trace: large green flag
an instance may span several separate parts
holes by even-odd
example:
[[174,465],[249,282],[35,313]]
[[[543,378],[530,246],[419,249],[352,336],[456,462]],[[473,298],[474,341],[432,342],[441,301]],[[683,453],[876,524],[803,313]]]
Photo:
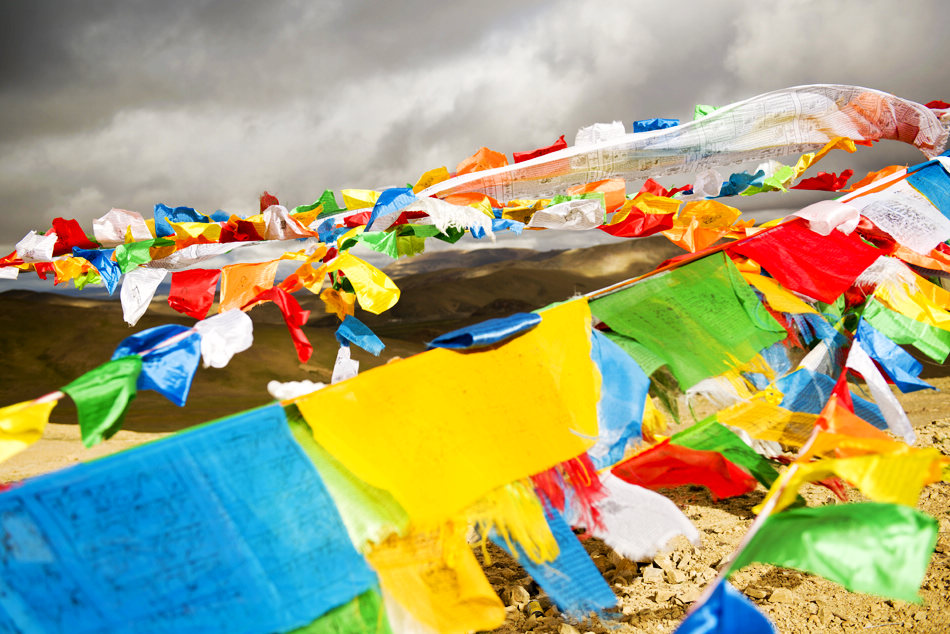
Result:
[[910,344],[931,358],[940,363],[944,362],[950,352],[950,332],[913,319],[888,308],[876,300],[872,298],[866,302],[863,315],[869,324],[896,343],[901,344]]
[[759,351],[786,337],[786,331],[767,311],[731,261],[724,253],[719,252],[672,270],[649,277],[628,288],[590,302],[591,312],[616,332],[634,338],[667,364],[684,391],[707,377],[718,375],[753,358]]
[[779,474],[769,461],[756,452],[735,433],[717,421],[713,415],[671,436],[671,443],[694,449],[719,452],[728,459],[746,469],[761,483],[767,488],[771,487]]
[[868,502],[789,510],[769,517],[732,564],[730,573],[754,562],[767,563],[814,573],[836,582],[850,590],[919,603],[918,591],[935,546],[939,525],[936,519],[909,506]]
[[115,434],[121,426],[128,404],[135,398],[137,380],[142,368],[142,358],[137,355],[132,355],[110,361],[86,373],[60,389],[73,399],[77,408],[82,441],[86,447],[90,447]]

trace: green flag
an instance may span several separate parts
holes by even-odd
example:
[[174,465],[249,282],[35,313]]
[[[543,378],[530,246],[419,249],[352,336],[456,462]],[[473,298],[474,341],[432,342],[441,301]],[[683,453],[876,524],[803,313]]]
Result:
[[86,447],[90,447],[115,434],[121,426],[127,406],[135,398],[137,380],[142,368],[142,357],[133,355],[110,361],[79,377],[61,389],[72,398],[77,407],[82,441]]
[[390,634],[391,630],[386,614],[381,596],[375,588],[371,588],[348,602],[327,612],[308,625],[291,631],[289,634]]
[[683,391],[709,376],[715,376],[751,359],[761,350],[786,337],[786,332],[768,312],[733,264],[723,253],[719,252],[674,269],[647,278],[623,290],[592,301],[590,305],[592,313],[616,332],[635,339],[668,365]]
[[671,443],[694,449],[719,452],[729,460],[749,471],[755,478],[767,488],[770,488],[779,474],[769,461],[756,452],[736,434],[718,422],[713,415],[671,436]]
[[610,331],[602,333],[609,339],[620,346],[628,355],[632,357],[641,368],[646,376],[650,376],[660,367],[664,365],[665,361],[653,353],[647,348],[632,338]]
[[876,300],[872,298],[867,301],[863,312],[863,316],[871,326],[898,344],[910,344],[931,358],[940,363],[944,362],[950,352],[950,332],[910,318],[888,308]]
[[754,562],[758,562],[798,569],[820,575],[853,591],[919,603],[918,591],[935,546],[939,525],[936,519],[909,506],[870,502],[788,510],[769,517],[732,564],[730,573]]

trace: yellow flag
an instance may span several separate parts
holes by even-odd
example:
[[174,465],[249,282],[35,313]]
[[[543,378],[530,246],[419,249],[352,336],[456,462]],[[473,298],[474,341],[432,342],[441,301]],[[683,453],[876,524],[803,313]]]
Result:
[[353,210],[369,208],[374,207],[377,200],[382,192],[372,190],[356,189],[343,189],[341,192],[346,210]]
[[780,286],[774,279],[758,274],[742,272],[742,277],[764,295],[766,301],[772,309],[779,312],[800,314],[805,313],[818,314],[815,309],[799,298],[790,291]]
[[70,256],[52,261],[56,284],[59,284],[79,277],[84,271],[89,270],[91,266],[88,261],[83,258]]
[[516,542],[531,560],[538,563],[554,561],[559,553],[559,547],[547,521],[541,501],[535,492],[530,480],[521,480],[510,483],[491,492],[467,509],[464,514],[469,523],[477,527],[482,538],[483,550],[489,534],[493,531],[507,543],[511,552],[517,552],[513,546]]
[[392,537],[375,547],[366,558],[378,575],[382,588],[418,621],[439,633],[458,633],[491,630],[503,624],[505,617],[504,607],[489,583],[464,538],[464,527],[454,527],[450,524],[439,530],[427,532],[415,531],[404,537]]
[[773,485],[765,499],[754,511],[760,512],[762,507],[782,489],[773,512],[781,511],[794,501],[801,485],[834,476],[840,477],[857,488],[873,501],[915,506],[923,486],[941,480],[942,467],[946,460],[940,452],[932,447],[917,450],[908,448],[903,451],[887,454],[874,454],[838,459],[823,459],[813,462],[795,464],[795,468],[788,468]]
[[766,440],[771,440],[800,448],[808,439],[819,416],[813,414],[791,411],[764,401],[755,400],[735,404],[717,413],[717,418],[720,423],[741,428],[748,432],[751,437]]
[[200,238],[204,238],[211,242],[217,242],[220,238],[222,230],[222,226],[217,223],[187,222],[170,222],[171,227],[175,232],[175,238],[176,242],[187,242],[192,243]]
[[339,254],[336,258],[326,265],[324,270],[326,273],[342,270],[353,287],[360,305],[364,310],[378,315],[397,303],[400,295],[399,289],[385,273],[347,251]]
[[340,320],[344,320],[346,316],[355,314],[355,304],[356,296],[352,293],[338,290],[328,287],[319,294],[324,303],[326,313],[335,313]]
[[933,302],[930,296],[938,297],[932,291],[928,294],[917,288],[913,288],[906,284],[899,283],[881,284],[875,290],[873,295],[889,308],[919,322],[950,331],[950,313]]
[[239,264],[229,265],[222,268],[219,313],[235,308],[241,308],[261,291],[272,288],[279,260],[274,260],[262,263]]
[[446,167],[442,166],[442,167],[431,169],[422,174],[416,183],[413,187],[413,193],[418,193],[423,190],[436,184],[444,181],[449,178],[449,173]]
[[45,402],[27,401],[8,406],[0,409],[0,462],[4,461],[23,450],[40,439],[47,423],[52,410],[56,405],[58,401],[50,400]]
[[596,407],[600,390],[600,374],[590,358],[590,314],[586,300],[578,299],[547,309],[539,326],[497,347],[465,352],[436,349],[370,371],[305,396],[296,402],[318,441],[362,481],[391,492],[417,526],[438,525],[501,485],[535,474],[581,454],[593,445],[598,432]]

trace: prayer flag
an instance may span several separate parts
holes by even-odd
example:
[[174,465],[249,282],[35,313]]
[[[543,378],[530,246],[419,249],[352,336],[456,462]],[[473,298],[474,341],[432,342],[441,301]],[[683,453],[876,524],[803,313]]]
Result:
[[[296,403],[314,432],[314,437],[358,478],[392,493],[417,525],[433,525],[456,513],[495,488],[546,469],[584,453],[597,433],[596,407],[601,379],[590,357],[590,314],[585,300],[574,300],[543,311],[541,325],[497,347],[465,353],[436,349],[386,365],[302,397]],[[470,377],[490,377],[495,385],[518,386],[475,398]],[[359,421],[352,425],[340,425],[341,420]],[[539,398],[524,398],[527,393]]]
[[468,326],[440,335],[427,344],[428,349],[443,348],[460,350],[490,346],[512,338],[532,329],[541,323],[542,317],[536,313],[516,313],[507,317],[491,319]]
[[168,304],[179,313],[183,313],[193,318],[200,320],[205,318],[213,303],[218,280],[221,275],[220,269],[189,269],[187,270],[173,272],[168,299]]
[[141,373],[138,378],[137,388],[141,390],[150,389],[155,390],[179,406],[184,406],[195,373],[200,359],[200,337],[194,330],[180,325],[164,325],[144,330],[128,337],[121,342],[113,354],[112,359],[116,360],[131,355],[139,355],[142,359]]
[[710,376],[718,375],[755,357],[758,351],[786,337],[786,332],[762,304],[731,261],[721,253],[716,253],[675,269],[656,274],[629,287],[591,302],[591,311],[613,330],[635,339],[665,361],[684,390]]
[[311,311],[303,310],[295,298],[280,287],[273,287],[261,292],[250,300],[243,308],[247,308],[248,305],[261,301],[272,301],[277,305],[283,316],[289,331],[300,362],[304,363],[312,356],[313,348],[302,329],[309,317]]
[[936,519],[909,506],[869,502],[789,510],[769,516],[732,564],[730,570],[735,571],[755,561],[802,570],[820,575],[853,591],[919,603],[918,591],[935,546],[939,526]]
[[826,303],[832,303],[851,286],[857,277],[882,254],[880,250],[863,242],[857,234],[846,235],[834,230],[828,236],[823,236],[809,229],[805,220],[795,219],[729,246],[726,250],[752,259],[768,271],[782,286]]
[[752,602],[739,592],[725,579],[715,580],[716,587],[704,602],[694,610],[690,612],[676,630],[674,634],[732,634],[740,632],[744,634],[777,634],[776,628],[769,620]]
[[755,489],[756,481],[751,475],[718,452],[697,450],[664,441],[623,461],[611,468],[611,473],[626,482],[654,490],[664,488],[671,488],[689,484],[707,486],[714,499],[733,497],[743,495]]
[[124,276],[120,293],[120,298],[123,311],[123,318],[130,326],[134,326],[147,309],[158,287],[166,276],[168,271],[164,269],[138,268],[131,271]]
[[336,331],[335,335],[338,342],[342,345],[354,344],[377,357],[386,346],[363,322],[351,315],[347,315]]
[[196,323],[194,327],[201,337],[201,342],[200,346],[204,367],[224,368],[234,355],[249,348],[253,342],[253,324],[251,318],[245,313],[238,309],[232,309],[223,313],[217,314]]
[[736,434],[717,421],[713,415],[673,435],[669,441],[673,444],[695,449],[720,453],[728,460],[744,468],[766,487],[770,487],[779,475],[771,463],[755,451]]
[[58,401],[54,399],[43,401],[27,401],[0,408],[0,462],[4,461],[23,450],[38,440],[42,435],[52,410],[56,405]]
[[268,262],[258,263],[226,265],[222,268],[219,313],[235,308],[242,308],[254,297],[262,291],[272,287],[279,260],[273,260]]
[[60,389],[73,399],[77,408],[82,441],[86,447],[90,447],[115,434],[121,426],[128,405],[136,396],[136,385],[143,366],[141,357],[133,355],[114,359],[79,377]]

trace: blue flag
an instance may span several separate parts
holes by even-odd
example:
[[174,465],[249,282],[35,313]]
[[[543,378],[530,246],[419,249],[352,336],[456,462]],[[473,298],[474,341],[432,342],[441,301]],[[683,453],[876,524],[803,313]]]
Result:
[[358,319],[351,315],[347,315],[335,333],[337,341],[342,345],[354,344],[376,356],[385,348],[385,344],[373,333],[371,329],[364,324]]
[[122,272],[117,262],[113,261],[111,257],[115,249],[105,249],[101,250],[91,249],[83,249],[79,247],[73,247],[72,252],[74,256],[83,258],[89,261],[98,271],[102,280],[106,286],[110,295],[112,295],[120,280]]
[[428,349],[439,348],[447,348],[456,350],[489,346],[501,342],[532,329],[541,323],[541,315],[534,313],[516,313],[507,317],[491,319],[446,333],[437,337],[427,344]]
[[0,631],[61,632],[85,633],[135,630],[139,632],[287,632],[303,626],[375,586],[377,578],[351,544],[341,518],[313,465],[290,435],[282,407],[271,405],[162,439],[152,443],[31,480],[0,495],[0,580]]
[[900,390],[905,393],[925,389],[936,389],[931,385],[918,377],[924,367],[920,362],[886,336],[875,329],[865,320],[861,318],[856,333],[856,338],[872,359],[877,362]]
[[161,203],[157,203],[154,207],[155,230],[158,237],[170,236],[175,235],[175,233],[169,222],[210,222],[210,218],[192,208],[183,206],[179,207],[171,208]]
[[685,619],[675,631],[675,634],[777,634],[777,630],[767,617],[759,611],[755,605],[725,580],[720,580],[709,598]]
[[[137,386],[139,390],[150,389],[158,392],[180,407],[184,405],[201,356],[200,349],[200,336],[186,326],[178,325],[164,325],[142,331],[128,337],[120,343],[111,359],[132,355],[139,355],[143,357],[142,371],[139,376]],[[166,340],[192,331],[168,346],[163,344]]]

